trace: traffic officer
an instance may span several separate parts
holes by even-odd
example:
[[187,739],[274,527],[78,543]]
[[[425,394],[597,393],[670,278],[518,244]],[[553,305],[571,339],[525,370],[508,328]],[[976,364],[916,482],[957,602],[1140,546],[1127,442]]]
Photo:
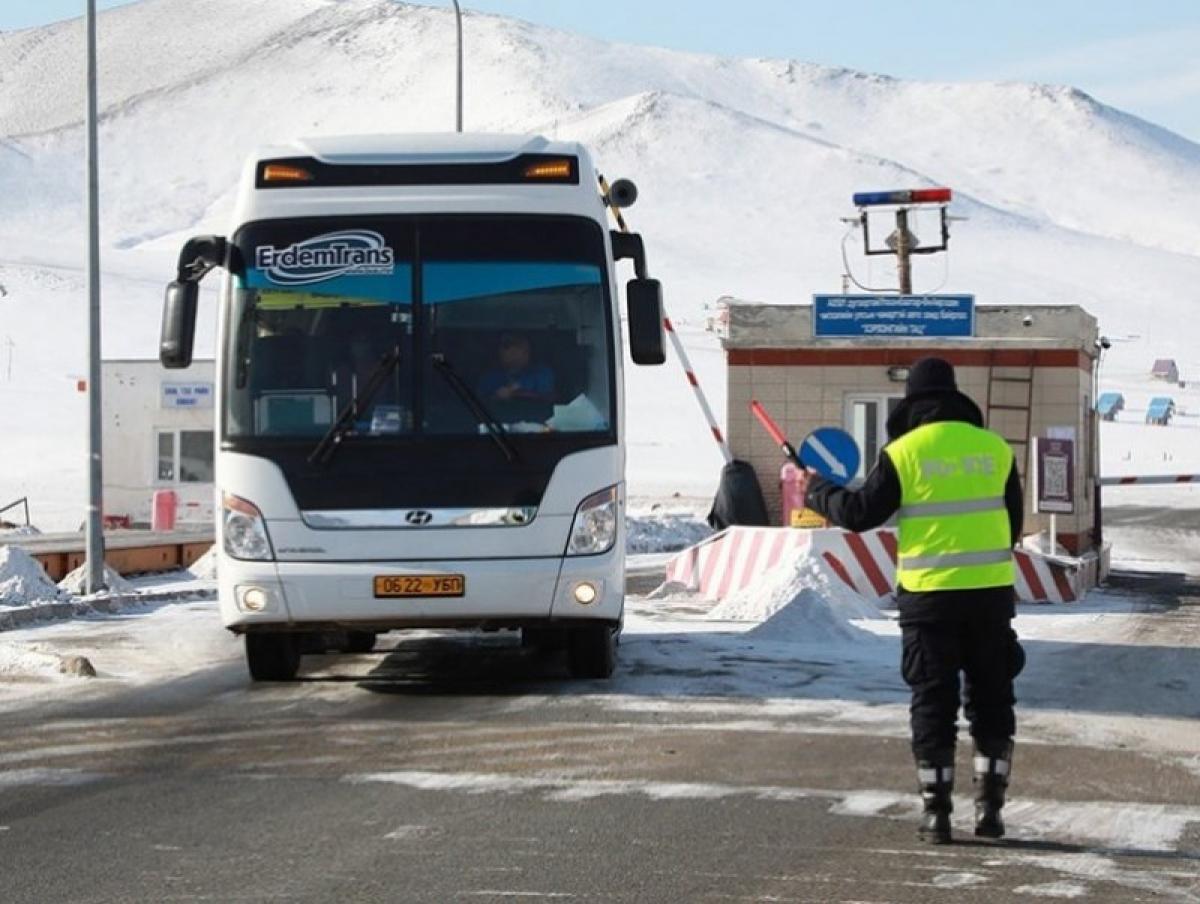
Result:
[[1013,680],[1024,664],[1024,654],[1011,627],[1015,601],[1013,547],[1021,536],[1023,497],[1013,451],[1003,438],[985,429],[979,406],[958,390],[952,365],[939,358],[924,358],[911,367],[903,400],[887,420],[888,443],[862,486],[856,490],[841,488],[809,470],[806,474],[806,504],[838,526],[855,532],[876,528],[898,514],[897,600],[902,637],[902,676],[911,689],[911,732],[923,809],[920,837],[934,843],[949,843],[961,672],[964,710],[975,745],[975,835],[995,839],[1005,834],[1000,814],[1011,771],[1013,738],[1015,731]]

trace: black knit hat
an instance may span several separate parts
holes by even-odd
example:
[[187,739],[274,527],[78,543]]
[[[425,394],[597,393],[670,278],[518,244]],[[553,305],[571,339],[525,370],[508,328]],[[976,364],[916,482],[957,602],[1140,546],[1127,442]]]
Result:
[[937,392],[957,392],[957,386],[953,366],[942,358],[928,357],[920,360],[913,365],[906,379],[906,396]]

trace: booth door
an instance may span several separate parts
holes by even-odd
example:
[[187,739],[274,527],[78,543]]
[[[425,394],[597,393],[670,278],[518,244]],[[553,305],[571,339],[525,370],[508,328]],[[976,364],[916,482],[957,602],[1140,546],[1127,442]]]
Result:
[[854,437],[862,453],[861,464],[853,482],[860,483],[875,463],[881,450],[887,441],[886,426],[887,419],[901,401],[903,396],[880,393],[858,393],[847,395],[845,409],[845,429]]

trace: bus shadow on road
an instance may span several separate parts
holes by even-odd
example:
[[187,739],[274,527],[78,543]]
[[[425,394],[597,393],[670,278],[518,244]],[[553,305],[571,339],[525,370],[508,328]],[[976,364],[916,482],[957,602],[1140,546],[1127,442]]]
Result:
[[351,673],[333,663],[328,670],[302,673],[302,681],[350,683],[373,693],[418,696],[514,696],[560,692],[563,684],[570,681],[564,654],[524,647],[515,633],[474,635],[452,634],[399,640],[394,647],[371,654],[375,661],[367,675],[356,669]]
[[[838,700],[870,705],[907,704],[909,691],[900,678],[898,638],[867,636],[857,643],[762,642],[744,634],[717,631],[664,631],[625,635],[615,674],[608,680],[571,679],[563,653],[523,647],[517,635],[441,635],[399,639],[392,648],[371,654],[369,670],[364,673],[364,657],[332,657],[326,662],[308,657],[301,681],[352,684],[376,694],[468,697],[473,696],[569,695],[751,699]],[[1023,640],[1029,662],[1016,687],[1020,709],[1183,719],[1200,716],[1197,692],[1200,687],[1200,647]]]
[[305,668],[301,681],[351,683],[367,691],[382,694],[466,697],[470,696],[577,695],[597,696],[857,699],[879,704],[906,701],[907,693],[896,670],[890,642],[870,636],[866,651],[757,642],[741,639],[737,633],[684,631],[679,633],[628,634],[622,639],[616,671],[609,679],[586,680],[570,677],[565,651],[523,647],[517,635],[448,635],[398,640],[393,648],[372,654],[376,660],[367,675],[334,660],[327,667]]

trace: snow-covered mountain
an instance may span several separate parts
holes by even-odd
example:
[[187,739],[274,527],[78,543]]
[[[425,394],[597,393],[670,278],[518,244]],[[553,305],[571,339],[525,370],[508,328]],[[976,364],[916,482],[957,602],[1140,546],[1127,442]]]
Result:
[[[982,303],[1080,303],[1101,317],[1104,331],[1143,337],[1115,348],[1111,372],[1140,372],[1153,357],[1175,356],[1186,372],[1200,367],[1200,332],[1190,311],[1200,299],[1200,146],[1070,89],[1015,83],[919,83],[790,61],[730,59],[607,43],[498,17],[467,13],[466,121],[471,130],[530,131],[586,141],[608,175],[634,177],[643,192],[629,219],[646,235],[653,267],[668,289],[668,304],[713,394],[723,394],[719,348],[703,328],[704,306],[723,294],[795,301],[840,286],[842,225],[853,191],[948,184],[957,191],[952,255],[917,262],[916,288],[974,292]],[[160,294],[181,237],[196,230],[223,230],[242,156],[255,144],[300,134],[441,130],[453,125],[453,17],[447,10],[381,0],[144,0],[100,16],[106,355],[154,354]],[[0,286],[0,381],[6,335],[18,346],[13,382],[0,382],[0,402],[8,412],[24,411],[33,391],[64,412],[61,424],[28,437],[19,469],[0,474],[0,497],[47,491],[45,482],[24,477],[52,435],[74,438],[83,423],[81,401],[65,377],[82,369],[82,26],[76,21],[0,35]],[[676,371],[669,369],[633,373],[631,480],[636,490],[696,490],[712,485],[719,462]],[[894,284],[889,263],[868,264],[852,238],[849,248],[857,276],[870,284]],[[82,469],[82,453],[55,466]]]

